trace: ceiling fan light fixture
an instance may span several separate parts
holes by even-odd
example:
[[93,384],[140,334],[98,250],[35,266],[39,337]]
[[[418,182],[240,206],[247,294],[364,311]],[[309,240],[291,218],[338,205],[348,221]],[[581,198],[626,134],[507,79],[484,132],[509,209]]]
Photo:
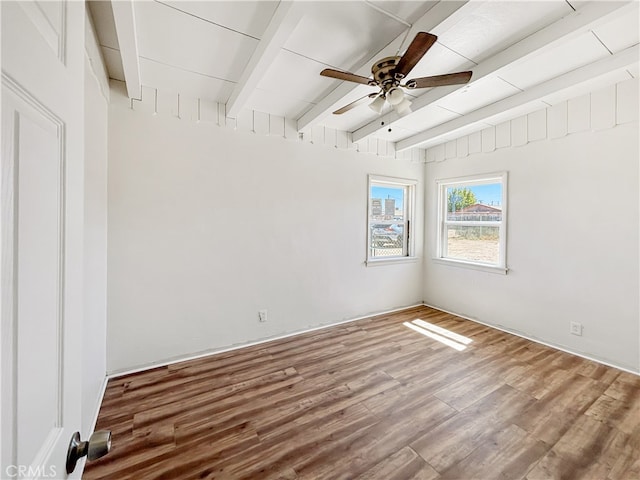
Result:
[[369,108],[371,108],[375,113],[380,114],[384,105],[385,101],[385,97],[381,95],[374,99],[372,103],[369,104]]
[[395,88],[391,88],[387,94],[387,100],[391,105],[395,106],[401,104],[405,99],[404,93],[400,88],[394,87]]
[[393,106],[395,110],[398,115],[403,116],[407,115],[412,112],[411,107],[411,101],[405,98],[403,98],[403,100],[398,104]]

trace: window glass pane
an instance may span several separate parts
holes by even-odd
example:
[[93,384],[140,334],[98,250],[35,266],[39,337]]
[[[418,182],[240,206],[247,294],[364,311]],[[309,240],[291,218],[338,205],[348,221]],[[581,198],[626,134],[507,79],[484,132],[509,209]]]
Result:
[[439,183],[440,207],[438,214],[438,258],[463,261],[469,264],[506,268],[506,240],[503,236],[506,230],[506,205],[502,205],[506,200],[507,172],[499,174],[458,178]]
[[404,187],[395,187],[372,185],[370,194],[371,204],[371,223],[378,221],[391,221],[395,220],[400,221],[404,221]]
[[406,255],[405,247],[406,243],[406,236],[405,225],[406,221],[405,202],[406,186],[391,186],[372,183],[370,191],[369,246],[369,257],[383,257],[402,256]]
[[450,186],[446,188],[447,208],[447,221],[502,221],[502,187],[501,183],[492,183],[490,184],[463,186]]
[[499,261],[499,227],[495,226],[477,226],[447,225],[445,228],[446,250],[446,257],[450,258],[497,265]]
[[371,250],[370,257],[393,256],[398,256],[403,255],[404,224],[395,223],[393,224],[372,224],[370,228],[370,242]]

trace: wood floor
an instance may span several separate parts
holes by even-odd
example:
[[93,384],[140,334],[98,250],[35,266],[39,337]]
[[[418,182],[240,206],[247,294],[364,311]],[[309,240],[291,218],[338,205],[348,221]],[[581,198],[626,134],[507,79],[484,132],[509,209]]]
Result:
[[[418,307],[213,356],[176,364],[109,381],[96,428],[113,430],[112,452],[103,459],[87,464],[83,479],[253,479],[379,479],[383,480],[476,479],[580,479],[607,480],[640,478],[640,377],[629,374],[425,307]],[[420,326],[417,318],[472,340],[461,352],[406,326]],[[456,336],[456,344],[463,345],[466,340]]]

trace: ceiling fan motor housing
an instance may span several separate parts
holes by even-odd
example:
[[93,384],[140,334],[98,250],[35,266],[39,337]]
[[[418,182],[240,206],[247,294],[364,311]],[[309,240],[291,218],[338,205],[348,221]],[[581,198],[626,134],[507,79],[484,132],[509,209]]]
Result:
[[393,72],[401,57],[397,56],[392,56],[383,58],[376,62],[372,67],[372,72],[375,82],[386,91],[399,84],[399,79],[396,79]]

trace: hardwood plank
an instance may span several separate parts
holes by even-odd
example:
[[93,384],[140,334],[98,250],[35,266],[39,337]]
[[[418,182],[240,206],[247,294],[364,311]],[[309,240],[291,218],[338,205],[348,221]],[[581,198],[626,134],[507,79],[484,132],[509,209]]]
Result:
[[640,456],[638,453],[640,450],[640,427],[636,426],[633,433],[627,438],[627,442],[622,448],[617,459],[609,473],[608,480],[612,480],[635,479],[640,478]]
[[580,414],[574,411],[572,412],[559,410],[549,407],[549,402],[535,402],[528,408],[523,411],[519,417],[514,419],[513,423],[527,431],[533,437],[550,445],[555,444],[567,431]]
[[[211,472],[224,473],[234,479],[245,478],[262,478],[262,475],[270,475],[292,467],[294,462],[316,454],[334,443],[334,438],[356,436],[363,430],[375,424],[378,420],[373,417],[362,406],[357,406],[314,429],[308,430],[298,437],[296,442],[288,442],[282,437],[250,446],[239,451],[228,452],[224,455],[212,454],[198,445],[195,451],[188,451],[188,459],[178,465],[175,461],[159,465],[159,471],[163,471],[167,478],[196,478],[207,477]],[[265,462],[266,457],[269,461]]]
[[[425,399],[414,398],[412,402],[405,405],[403,410],[396,412],[370,428],[362,435],[348,443],[336,444],[334,448],[312,462],[297,464],[295,468],[300,478],[305,479],[330,478],[347,480],[365,472],[396,451],[399,445],[407,445],[424,429],[430,429],[455,413],[454,409],[432,397]],[[345,469],[344,461],[348,458],[349,467]]]
[[530,368],[524,369],[521,375],[511,378],[508,383],[515,388],[521,391],[525,392],[538,399],[543,397],[570,380],[571,372],[549,365],[546,365],[539,369],[536,369],[532,372]]
[[285,401],[280,408],[266,410],[262,413],[255,416],[253,422],[256,426],[262,439],[267,439],[271,437],[280,435],[284,431],[290,430],[292,426],[304,425],[310,422],[317,421],[327,416],[363,402],[363,400],[380,393],[394,389],[398,384],[381,373],[373,373],[353,384],[341,385],[327,392],[317,392],[313,397],[304,395],[296,402]]
[[167,454],[175,450],[175,445],[169,444],[161,446],[155,445],[151,448],[147,448],[144,440],[137,442],[133,441],[125,442],[112,437],[112,449],[108,455],[92,463],[88,473],[86,468],[83,478],[91,478],[105,480],[116,478],[122,479],[133,478],[140,471],[146,467],[152,467]]
[[626,372],[620,372],[613,382],[612,382],[604,393],[610,397],[625,401],[633,400],[638,394],[640,387],[640,376],[632,375]]
[[518,416],[519,412],[535,401],[533,398],[506,385],[503,385],[458,414],[447,420],[437,427],[427,432],[411,444],[412,448],[433,467],[439,472],[443,472],[454,466],[465,458],[480,445],[484,444],[495,433],[506,426],[510,425],[513,418]]
[[[299,463],[307,462],[320,452],[332,451],[336,444],[336,440],[346,433],[348,438],[356,438],[361,436],[362,432],[369,431],[377,425],[378,419],[374,417],[364,408],[360,405],[356,405],[325,419],[325,421],[316,423],[313,428],[301,428],[291,431],[288,435],[273,439],[262,447],[237,457],[228,462],[228,467],[238,478],[249,479],[260,478],[264,475],[288,466],[293,467],[296,472],[298,478],[304,478],[298,467]],[[294,444],[286,442],[286,438],[297,432],[300,441]],[[270,461],[266,466],[263,459],[265,454],[269,455]],[[285,441],[286,448],[282,448]]]
[[514,425],[510,425],[492,435],[490,439],[477,447],[472,453],[441,474],[440,479],[478,478],[483,479],[521,479],[541,457],[547,452],[549,447],[544,443],[531,438],[525,431]]
[[580,374],[598,381],[604,384],[610,384],[621,374],[615,369],[610,368],[604,365],[598,364],[594,362],[589,362],[582,365],[576,369],[576,373]]
[[604,393],[588,408],[585,414],[595,419],[617,428],[622,431],[628,433],[632,433],[634,426],[634,419],[640,418],[640,396],[635,396],[625,401],[610,397]]
[[255,396],[271,392],[278,389],[285,388],[293,383],[302,380],[294,369],[287,369],[227,387],[220,389],[207,390],[189,398],[173,402],[169,406],[163,405],[143,410],[134,415],[134,428],[169,419],[173,421],[187,417],[197,416],[206,413],[210,413],[212,408],[217,409],[227,408],[229,404],[242,402],[243,397],[236,395],[244,392],[248,396]]
[[402,449],[390,456],[384,459],[369,470],[358,476],[356,480],[373,480],[377,479],[396,480],[403,480],[420,478],[424,480],[432,480],[437,478],[439,474],[409,447],[403,447]]
[[571,461],[582,469],[588,470],[594,461],[610,469],[626,443],[627,435],[621,435],[617,429],[586,415],[580,415],[562,438],[553,446],[553,450],[560,456]]
[[552,450],[547,453],[530,471],[526,476],[526,480],[547,480],[551,479],[572,480],[588,480],[607,479],[608,469],[596,461],[591,462],[587,467],[573,461],[560,456]]
[[558,411],[563,411],[568,412],[573,411],[582,413],[603,393],[607,386],[596,381],[576,374],[566,376],[566,381],[562,384],[556,385],[546,393],[540,397],[540,400],[547,403],[549,407]]
[[245,424],[241,424],[225,429],[219,429],[215,432],[215,436],[204,441],[199,440],[175,448],[170,456],[166,455],[157,456],[155,462],[143,465],[135,465],[136,468],[122,469],[110,478],[154,479],[159,478],[174,479],[183,478],[201,478],[192,474],[196,469],[205,479],[215,470],[214,466],[239,453],[244,452],[260,444],[259,439],[255,431]]
[[482,398],[498,389],[503,385],[495,376],[497,369],[485,366],[477,369],[461,379],[440,389],[433,394],[438,398],[457,410],[460,411],[472,404],[476,402],[478,398]]
[[[112,430],[112,453],[86,466],[84,479],[106,479],[330,480],[343,479],[417,480],[460,479],[553,479],[634,480],[640,477],[640,377],[592,362],[428,307],[417,307],[358,321],[112,379],[108,383],[96,428]],[[457,351],[402,325],[420,319],[471,339],[465,350]]]

